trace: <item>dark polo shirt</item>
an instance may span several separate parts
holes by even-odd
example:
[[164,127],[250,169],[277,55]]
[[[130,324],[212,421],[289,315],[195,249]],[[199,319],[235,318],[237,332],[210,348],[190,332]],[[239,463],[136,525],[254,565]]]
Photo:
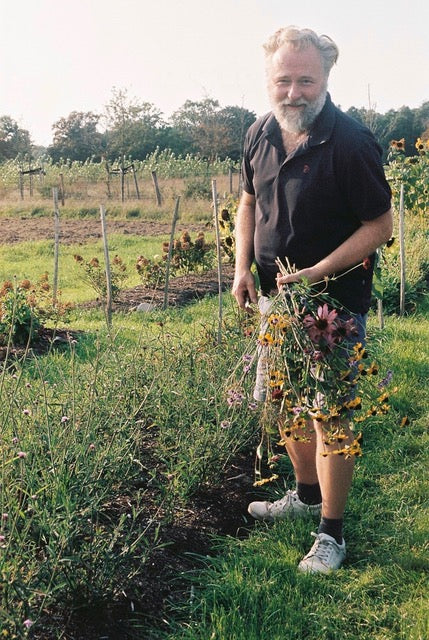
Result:
[[[381,150],[370,131],[335,107],[328,94],[324,108],[314,123],[307,140],[292,153],[286,156],[279,125],[271,113],[259,118],[248,130],[245,142],[242,172],[244,190],[256,198],[255,218],[256,226],[254,241],[255,259],[263,293],[275,288],[276,262],[277,255],[283,262],[286,256],[298,269],[311,266],[329,254],[361,226],[361,221],[372,220],[389,210],[391,191],[385,177],[381,159]],[[370,305],[374,256],[371,256],[371,267],[366,270],[361,266],[335,281],[329,281],[328,293],[353,313],[366,313]]]

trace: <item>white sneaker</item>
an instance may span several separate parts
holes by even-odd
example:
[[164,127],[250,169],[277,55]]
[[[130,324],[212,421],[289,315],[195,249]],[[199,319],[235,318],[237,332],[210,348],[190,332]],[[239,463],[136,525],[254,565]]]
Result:
[[267,501],[250,503],[248,507],[248,511],[255,519],[268,521],[271,522],[276,519],[292,518],[297,517],[302,517],[308,515],[320,516],[321,510],[321,504],[309,505],[302,502],[299,498],[296,490],[288,490],[285,496],[278,500],[272,503]]
[[335,539],[329,535],[324,533],[315,534],[313,531],[312,534],[316,539],[310,551],[301,561],[298,566],[298,571],[310,573],[327,573],[339,569],[346,556],[346,547],[344,538],[341,545],[337,543]]

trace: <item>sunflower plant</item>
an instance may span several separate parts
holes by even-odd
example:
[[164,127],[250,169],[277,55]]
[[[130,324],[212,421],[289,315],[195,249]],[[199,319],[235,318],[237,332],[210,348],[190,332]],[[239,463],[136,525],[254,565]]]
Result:
[[[376,361],[370,361],[366,347],[359,341],[357,328],[349,313],[325,292],[328,279],[321,283],[311,284],[303,280],[284,287],[268,303],[261,315],[261,322],[256,344],[243,358],[245,366],[238,381],[228,389],[228,403],[232,405],[231,398],[239,397],[243,379],[250,371],[250,363],[258,362],[258,376],[263,375],[266,398],[261,404],[262,439],[257,451],[257,484],[262,484],[278,476],[262,480],[261,463],[264,450],[268,452],[269,465],[276,460],[271,443],[273,436],[280,431],[281,437],[279,445],[284,446],[289,440],[307,442],[315,420],[323,429],[326,448],[322,455],[362,456],[360,424],[376,416],[386,415],[390,408],[388,387],[393,376],[390,371],[382,375]],[[355,437],[350,441],[343,425],[347,417]],[[290,272],[278,261],[279,268],[284,274]]]

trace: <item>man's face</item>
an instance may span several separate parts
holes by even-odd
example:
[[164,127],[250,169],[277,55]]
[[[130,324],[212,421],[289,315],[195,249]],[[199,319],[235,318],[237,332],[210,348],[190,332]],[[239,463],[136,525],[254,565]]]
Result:
[[302,50],[296,49],[287,43],[279,48],[273,56],[268,68],[268,91],[274,115],[278,121],[281,128],[294,133],[300,133],[308,130],[324,106],[327,88],[327,79],[319,51],[312,45]]

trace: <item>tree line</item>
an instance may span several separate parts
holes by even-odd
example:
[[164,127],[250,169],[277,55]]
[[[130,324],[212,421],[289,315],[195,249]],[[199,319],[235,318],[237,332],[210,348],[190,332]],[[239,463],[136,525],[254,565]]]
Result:
[[[61,118],[52,125],[53,143],[45,149],[37,148],[33,145],[30,133],[18,125],[10,115],[0,116],[0,162],[18,157],[31,158],[46,152],[55,163],[65,159],[83,161],[89,158],[96,160],[106,159],[112,161],[124,156],[141,161],[157,149],[169,149],[177,155],[195,154],[213,162],[215,158],[240,160],[245,134],[248,128],[256,119],[256,113],[239,106],[221,106],[218,100],[208,97],[198,101],[188,100],[167,120],[154,104],[130,97],[125,89],[113,89],[111,98],[103,113],[73,111],[66,117]],[[405,139],[405,155],[414,155],[416,151],[414,145],[417,138],[427,139],[429,135],[429,102],[425,102],[418,108],[414,109],[404,106],[397,110],[392,109],[382,115],[373,109],[351,107],[345,112],[370,128],[386,154],[392,140]],[[102,125],[105,131],[100,131]]]

